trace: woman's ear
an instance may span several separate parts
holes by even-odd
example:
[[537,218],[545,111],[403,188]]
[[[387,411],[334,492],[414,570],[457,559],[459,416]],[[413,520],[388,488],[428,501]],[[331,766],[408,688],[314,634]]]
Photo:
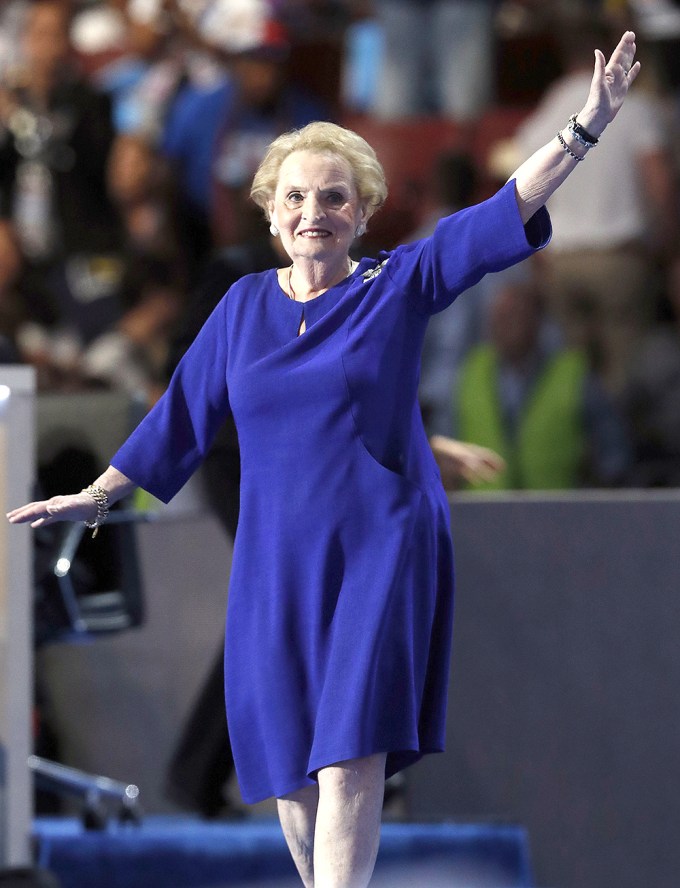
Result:
[[275,211],[273,208],[273,202],[269,208],[270,226],[270,230],[271,234],[275,237],[279,234],[278,222]]
[[367,228],[367,224],[370,214],[366,206],[362,206],[361,211],[361,215],[360,220],[355,230],[355,237],[360,237],[366,232]]

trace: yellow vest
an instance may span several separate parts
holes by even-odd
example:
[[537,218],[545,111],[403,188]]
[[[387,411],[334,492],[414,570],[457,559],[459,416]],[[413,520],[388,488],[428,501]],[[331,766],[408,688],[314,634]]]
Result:
[[484,490],[519,489],[566,489],[578,486],[585,450],[585,434],[583,426],[583,391],[588,368],[585,357],[579,351],[565,350],[548,359],[523,406],[514,440],[510,440],[504,428],[498,393],[498,363],[493,347],[482,345],[472,350],[462,367],[456,408],[459,419],[459,432],[462,440],[492,448],[506,460],[507,470],[492,482],[474,485],[474,489]]

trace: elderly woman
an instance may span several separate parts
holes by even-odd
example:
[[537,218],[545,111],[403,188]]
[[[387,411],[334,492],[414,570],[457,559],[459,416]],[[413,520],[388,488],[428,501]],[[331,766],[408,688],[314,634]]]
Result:
[[178,368],[164,396],[119,451],[104,474],[84,492],[28,505],[9,513],[9,520],[40,526],[59,520],[81,520],[97,528],[111,504],[139,485],[166,502],[180,489],[200,462],[227,411],[234,412],[242,455],[241,517],[235,544],[228,609],[225,666],[228,717],[241,792],[248,803],[276,795],[283,830],[304,885],[319,888],[359,888],[368,884],[377,854],[384,778],[443,746],[453,607],[452,564],[448,506],[416,401],[420,347],[429,315],[447,307],[460,292],[486,274],[519,261],[546,244],[551,230],[544,204],[614,118],[638,72],[633,32],[625,33],[609,61],[597,50],[592,86],[584,108],[490,200],[442,220],[432,237],[355,264],[348,250],[387,195],[382,170],[371,148],[358,135],[331,124],[315,123],[274,140],[255,178],[252,193],[292,260],[287,268],[244,277],[227,291]]

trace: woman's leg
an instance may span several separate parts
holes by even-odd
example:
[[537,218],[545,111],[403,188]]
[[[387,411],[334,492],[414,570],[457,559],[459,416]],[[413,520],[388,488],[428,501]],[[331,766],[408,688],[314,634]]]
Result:
[[277,799],[278,814],[286,841],[305,888],[314,888],[314,837],[319,795],[319,789],[316,784],[308,786]]
[[373,871],[378,849],[385,777],[385,753],[380,753],[367,757],[341,762],[318,771],[319,798],[314,839],[314,888],[367,888]]

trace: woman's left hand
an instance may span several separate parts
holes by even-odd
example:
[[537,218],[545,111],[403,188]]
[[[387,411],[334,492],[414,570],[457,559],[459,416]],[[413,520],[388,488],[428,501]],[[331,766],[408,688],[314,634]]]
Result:
[[625,31],[607,63],[600,49],[595,50],[595,66],[589,94],[585,107],[578,115],[578,122],[590,133],[598,138],[607,126],[615,117],[622,105],[629,89],[639,73],[640,63],[634,60],[636,50],[635,35],[633,31]]

